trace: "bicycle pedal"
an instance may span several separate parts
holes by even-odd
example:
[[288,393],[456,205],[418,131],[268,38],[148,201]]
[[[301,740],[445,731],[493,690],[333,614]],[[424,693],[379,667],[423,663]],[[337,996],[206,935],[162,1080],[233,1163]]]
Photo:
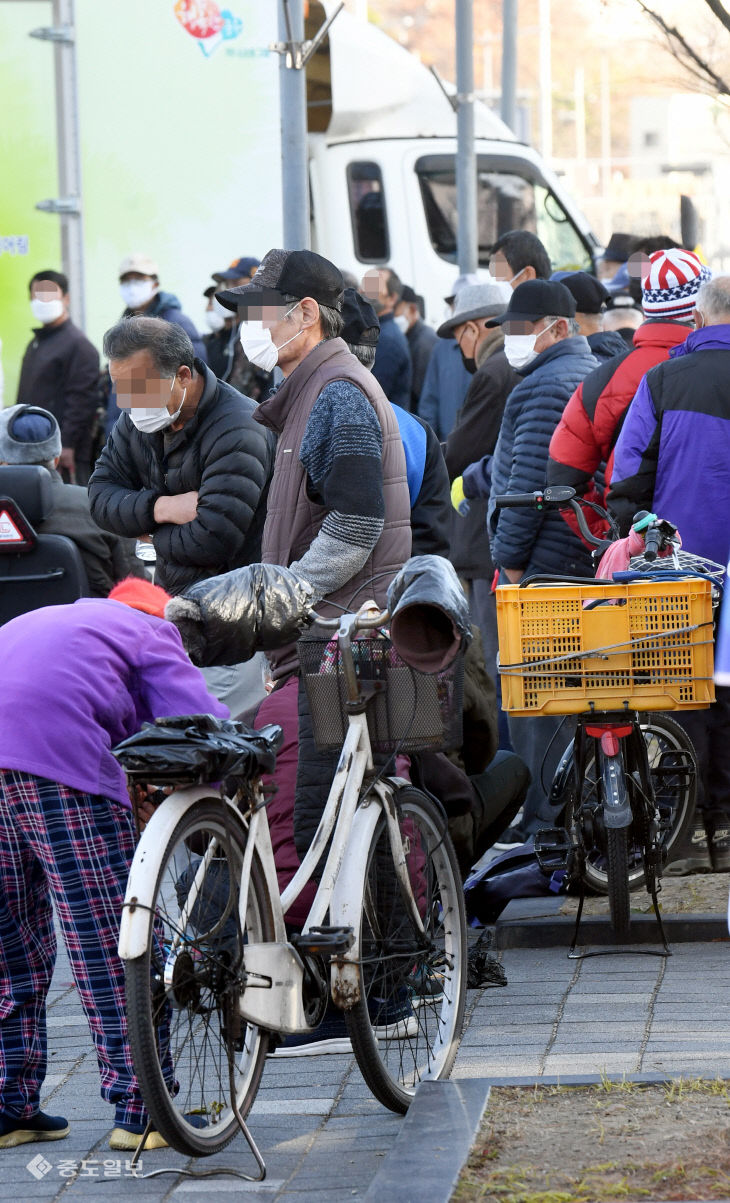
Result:
[[534,851],[541,870],[546,873],[551,874],[557,870],[569,870],[573,849],[570,834],[563,828],[546,828],[538,831],[534,837]]
[[334,955],[343,953],[349,950],[354,942],[354,933],[351,927],[321,926],[310,928],[308,931],[291,936],[291,944],[301,953],[307,955]]

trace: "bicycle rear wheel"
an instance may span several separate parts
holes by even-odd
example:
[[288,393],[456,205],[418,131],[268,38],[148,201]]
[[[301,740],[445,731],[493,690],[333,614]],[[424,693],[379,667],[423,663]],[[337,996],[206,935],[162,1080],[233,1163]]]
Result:
[[[661,844],[666,856],[671,859],[671,851],[683,838],[693,819],[696,794],[696,764],[693,747],[687,734],[677,722],[662,713],[650,713],[640,718],[640,726],[646,747],[649,773],[653,792],[651,802],[659,811]],[[599,847],[587,849],[584,877],[587,886],[602,894],[609,894],[606,855]],[[629,883],[630,890],[639,889],[646,881],[642,843],[634,830],[627,847]],[[600,805],[600,775],[597,771],[595,755],[591,755],[586,764],[581,806],[591,808]],[[573,805],[568,816],[568,828],[575,810]]]
[[273,920],[258,856],[254,855],[243,930],[238,919],[241,871],[247,835],[243,824],[226,815],[220,799],[202,799],[183,816],[150,872],[157,874],[145,955],[125,963],[129,1039],[142,1094],[154,1125],[172,1147],[190,1156],[213,1154],[225,1147],[240,1129],[231,1101],[231,1080],[237,1108],[244,1118],[250,1109],[261,1079],[269,1036],[241,1018],[236,1004],[245,987],[244,960],[246,941],[273,940]]
[[606,834],[609,905],[613,930],[618,940],[628,937],[630,926],[629,859],[629,832],[627,828],[608,828]]
[[360,929],[360,1001],[345,1016],[356,1058],[366,1082],[377,1099],[393,1111],[405,1113],[420,1081],[447,1077],[454,1063],[463,1024],[466,982],[466,931],[462,884],[454,851],[447,833],[445,818],[431,799],[413,788],[399,790],[397,804],[410,880],[425,932],[421,932],[408,910],[397,882],[385,818],[379,818],[364,862],[363,905]]

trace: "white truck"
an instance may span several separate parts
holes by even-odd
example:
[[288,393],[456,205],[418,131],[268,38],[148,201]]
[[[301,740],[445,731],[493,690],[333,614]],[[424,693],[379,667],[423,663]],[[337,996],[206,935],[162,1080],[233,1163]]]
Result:
[[[141,251],[159,262],[161,287],[178,294],[192,320],[201,319],[209,276],[243,254],[260,256],[282,239],[279,85],[277,3],[267,0],[0,0],[0,179],[0,336],[6,380],[5,403],[14,401],[19,365],[32,325],[26,284],[36,269],[68,267],[75,313],[96,345],[123,308],[116,284],[119,261],[132,251]],[[427,318],[438,322],[456,277],[456,116],[435,78],[416,58],[372,25],[342,12],[330,28],[329,41],[312,60],[309,149],[312,247],[359,277],[369,265],[389,264],[426,299]],[[488,247],[505,229],[533,229],[543,240],[556,267],[589,268],[598,248],[588,225],[535,151],[520,142],[484,105],[475,106],[480,262],[486,268]],[[307,33],[317,29],[334,5],[310,0]],[[69,47],[76,60],[76,88],[54,62],[68,62]],[[68,162],[75,154],[78,167],[73,185]]]

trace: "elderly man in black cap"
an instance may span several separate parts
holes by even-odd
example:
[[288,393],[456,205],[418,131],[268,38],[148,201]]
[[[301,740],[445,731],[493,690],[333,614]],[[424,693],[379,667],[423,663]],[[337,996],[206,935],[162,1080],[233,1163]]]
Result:
[[[590,553],[559,515],[524,509],[496,509],[491,498],[499,494],[526,493],[544,487],[551,435],[575,387],[597,365],[584,336],[578,334],[575,299],[563,283],[544,280],[532,280],[517,286],[505,311],[489,322],[504,329],[506,358],[521,378],[508,397],[492,465],[488,526],[494,563],[500,568],[502,583],[517,583],[523,576],[539,573],[592,577]],[[533,780],[524,805],[524,817],[513,839],[520,840],[554,821],[541,781],[548,782],[570,735],[567,723],[560,736],[556,733],[563,720],[540,716],[536,718],[509,718],[511,744],[529,766]]]
[[[353,356],[341,338],[344,282],[340,271],[326,259],[311,251],[269,250],[250,283],[217,293],[220,304],[242,313],[240,338],[249,361],[270,372],[278,365],[286,379],[273,395],[259,405],[254,418],[279,436],[264,532],[262,560],[290,566],[313,584],[322,611],[335,614],[341,606],[356,605],[371,596],[384,605],[389,579],[411,554],[410,513],[404,454],[396,418],[376,379]],[[298,666],[294,647],[271,654],[274,679],[280,679]]]
[[579,333],[586,337],[592,352],[601,363],[619,354],[625,354],[626,344],[622,336],[615,330],[609,331],[603,329],[603,318],[611,295],[601,282],[594,276],[586,272],[579,271],[571,273],[556,273],[553,278],[563,283],[574,297],[576,304],[575,319],[578,325]]

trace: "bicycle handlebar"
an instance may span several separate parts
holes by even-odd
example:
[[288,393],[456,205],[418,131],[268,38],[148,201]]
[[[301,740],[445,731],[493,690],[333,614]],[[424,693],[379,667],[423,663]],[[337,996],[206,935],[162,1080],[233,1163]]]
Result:
[[[596,537],[589,528],[580,504],[576,499],[576,490],[569,486],[550,486],[532,493],[519,493],[495,496],[494,503],[497,508],[533,508],[539,510],[558,510],[567,506],[573,509],[582,536],[586,542],[597,548],[604,549],[612,541]],[[593,505],[590,507],[605,514],[600,507]]]
[[355,613],[345,613],[330,619],[325,618],[312,609],[309,613],[312,622],[326,629],[335,630],[340,628],[344,620],[349,619],[353,620],[352,626],[353,630],[374,629],[383,625],[389,621],[390,615],[388,610],[373,614],[372,606],[368,605]]

